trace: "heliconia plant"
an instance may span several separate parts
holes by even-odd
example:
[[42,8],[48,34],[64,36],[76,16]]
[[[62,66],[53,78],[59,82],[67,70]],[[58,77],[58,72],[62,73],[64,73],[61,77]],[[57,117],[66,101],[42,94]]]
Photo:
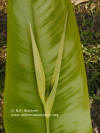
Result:
[[6,76],[4,99],[4,124],[6,133],[92,133],[89,102],[88,93],[87,82],[84,64],[81,46],[80,39],[76,22],[72,5],[70,0],[8,0],[8,30],[7,53]]

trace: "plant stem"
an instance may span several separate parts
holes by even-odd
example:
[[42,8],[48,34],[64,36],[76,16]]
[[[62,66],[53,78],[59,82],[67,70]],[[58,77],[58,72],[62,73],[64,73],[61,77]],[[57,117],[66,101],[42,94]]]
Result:
[[44,117],[46,118],[46,125],[47,133],[50,133],[50,128],[49,117],[48,116]]

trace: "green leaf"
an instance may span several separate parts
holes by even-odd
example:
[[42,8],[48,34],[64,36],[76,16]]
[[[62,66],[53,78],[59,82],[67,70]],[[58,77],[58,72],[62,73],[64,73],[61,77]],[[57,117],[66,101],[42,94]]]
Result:
[[45,76],[42,64],[38,49],[36,44],[34,36],[32,30],[31,23],[30,25],[30,30],[32,43],[32,47],[34,60],[35,69],[37,81],[38,91],[39,91],[39,95],[44,106],[45,102]]
[[[45,106],[45,113],[47,114],[51,114],[52,109],[54,102],[56,94],[58,84],[60,72],[62,59],[64,46],[65,37],[66,29],[68,15],[68,11],[66,14],[67,14],[66,17],[65,21],[64,28],[62,35],[60,44],[58,54],[57,60],[54,71],[53,76],[51,81],[51,85],[52,89],[47,99]],[[48,119],[46,120],[49,121],[49,117],[45,118]],[[48,122],[47,122],[47,123],[48,126]],[[49,125],[50,127],[50,122]]]
[[78,30],[72,6],[70,0],[19,0],[8,0],[8,21],[7,54],[6,77],[5,87],[4,102],[4,124],[6,133],[67,133],[92,133],[91,127],[90,112],[88,93],[87,82],[84,64],[82,52]]

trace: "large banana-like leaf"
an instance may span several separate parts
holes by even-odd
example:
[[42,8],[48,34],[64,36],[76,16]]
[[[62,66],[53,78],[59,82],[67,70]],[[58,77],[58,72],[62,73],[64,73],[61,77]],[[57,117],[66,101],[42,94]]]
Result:
[[82,53],[79,35],[77,26],[72,6],[70,0],[8,0],[8,41],[7,58],[6,77],[4,107],[4,122],[6,133],[92,133],[91,126],[90,114],[87,83]]

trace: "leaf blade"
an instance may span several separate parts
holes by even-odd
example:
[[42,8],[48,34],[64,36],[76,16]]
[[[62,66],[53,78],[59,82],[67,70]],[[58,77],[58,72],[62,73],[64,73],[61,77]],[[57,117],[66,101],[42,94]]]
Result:
[[40,98],[44,106],[45,102],[45,89],[46,91],[45,86],[45,76],[42,63],[39,53],[36,43],[33,33],[31,23],[30,26],[30,31],[32,43],[33,56],[34,60],[35,70],[37,82],[38,90]]
[[68,9],[69,14],[64,48],[62,62],[59,79],[56,95],[51,115],[58,114],[58,117],[52,116],[50,118],[50,133],[71,133],[69,132],[78,133],[91,133],[91,124],[89,107],[87,83],[86,82],[85,71],[83,70],[84,66],[84,62],[82,56],[82,51],[78,32],[75,18],[72,6],[69,0],[45,0],[47,1],[41,0],[29,0],[27,1],[23,0],[17,1],[13,0],[9,0],[8,3],[8,45],[6,77],[5,95],[4,106],[4,118],[5,128],[7,133],[23,133],[21,132],[28,133],[47,133],[46,128],[46,122],[44,117],[10,117],[12,108],[17,109],[15,108],[28,109],[37,109],[39,114],[44,115],[44,110],[38,92],[37,84],[36,79],[36,75],[34,71],[32,50],[31,43],[28,21],[29,22],[36,27],[34,32],[36,36],[36,42],[38,45],[39,53],[41,57],[45,73],[46,85],[46,89],[50,90],[50,85],[56,62],[56,57],[57,57],[60,39],[62,35],[62,31],[65,17],[65,13]]
[[66,14],[64,25],[63,31],[60,44],[59,43],[59,48],[58,55],[55,67],[51,82],[52,89],[49,96],[48,97],[46,103],[46,113],[49,114],[50,114],[52,109],[56,94],[57,88],[58,83],[59,79],[60,72],[62,60],[63,55],[64,43],[65,39],[66,29],[68,17],[68,11]]

